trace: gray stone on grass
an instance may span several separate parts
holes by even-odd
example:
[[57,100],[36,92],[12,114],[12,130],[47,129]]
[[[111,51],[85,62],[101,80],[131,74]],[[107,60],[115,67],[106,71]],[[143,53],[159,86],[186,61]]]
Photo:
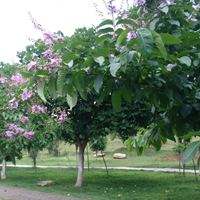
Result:
[[126,158],[126,154],[119,153],[115,153],[113,156],[113,158],[118,159],[125,159]]
[[55,183],[53,181],[49,180],[47,181],[42,181],[37,183],[38,186],[42,186],[53,185]]

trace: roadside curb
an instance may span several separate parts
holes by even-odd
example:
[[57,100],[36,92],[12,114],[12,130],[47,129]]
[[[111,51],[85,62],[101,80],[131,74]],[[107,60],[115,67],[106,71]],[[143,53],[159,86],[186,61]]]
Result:
[[[183,172],[183,169],[180,169],[180,170],[176,168],[141,168],[125,167],[107,167],[107,169],[123,170],[129,170],[142,171],[146,171],[163,172],[182,172],[191,173],[195,173],[195,171],[193,170],[189,170],[185,169]],[[38,165],[35,167],[39,168],[67,168],[65,169],[70,168],[77,168],[74,166],[44,166]],[[7,165],[7,167],[30,168],[34,167],[33,165]],[[105,167],[90,167],[90,169],[106,169]],[[87,169],[89,168],[85,167],[83,168]],[[196,170],[196,174],[198,171],[200,170]],[[1,164],[0,166],[2,166]]]

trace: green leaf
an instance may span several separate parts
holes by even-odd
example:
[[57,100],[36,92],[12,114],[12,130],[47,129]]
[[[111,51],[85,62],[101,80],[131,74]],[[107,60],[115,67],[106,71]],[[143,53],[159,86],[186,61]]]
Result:
[[103,56],[98,56],[100,57],[95,57],[94,60],[95,62],[99,63],[100,67],[104,62],[105,60]]
[[152,33],[153,38],[153,42],[157,45],[156,46],[159,50],[161,54],[166,61],[167,57],[167,51],[162,40],[161,36],[156,32],[152,30],[148,30]]
[[30,77],[29,80],[28,85],[30,86],[36,82],[35,78],[34,77]]
[[57,92],[56,94],[57,89],[56,88],[57,84],[57,80],[55,79],[50,79],[48,85],[48,90],[52,98],[55,99],[57,98]]
[[121,93],[123,97],[127,102],[131,103],[132,97],[132,91],[129,89],[125,87],[121,90]]
[[107,28],[101,29],[95,34],[98,35],[105,34],[106,33],[110,33],[114,32],[114,29],[109,27]]
[[65,80],[65,79],[67,72],[65,71],[59,71],[58,75],[57,84],[57,88],[58,92],[62,97],[63,91],[63,87]]
[[133,30],[130,28],[128,28],[124,30],[119,36],[117,40],[117,47],[119,48],[123,40],[127,38],[127,34],[131,31]]
[[63,62],[64,61],[67,60],[71,60],[75,58],[78,58],[78,56],[73,53],[75,52],[69,52],[65,53],[62,57]]
[[146,60],[149,59],[152,54],[153,50],[153,38],[151,32],[145,28],[141,28],[137,30],[138,34],[139,45],[142,55]]
[[63,43],[57,43],[57,45],[56,43],[52,49],[54,51],[60,49],[65,48],[65,44]]
[[115,110],[118,111],[121,106],[122,102],[121,96],[121,92],[118,90],[117,90],[113,92],[111,98],[112,105]]
[[182,63],[185,64],[189,67],[191,66],[191,62],[192,62],[190,58],[191,57],[185,56],[182,57],[177,59]]
[[78,97],[77,92],[73,91],[71,95],[67,94],[67,102],[70,107],[71,110],[76,104],[77,102],[77,95]]
[[104,41],[108,39],[111,39],[112,37],[113,36],[109,34],[105,34],[107,35],[104,35],[100,37],[97,39],[96,39],[95,43],[97,44]]
[[103,26],[108,25],[113,25],[113,21],[109,19],[108,19],[104,21],[99,24],[96,28],[97,29]]
[[30,72],[24,69],[23,69],[19,71],[21,75],[25,78],[29,78],[33,76],[33,73]]
[[94,80],[94,85],[93,86],[96,92],[99,93],[99,89],[100,89],[103,83],[103,78],[101,74],[100,74],[96,76]]
[[163,42],[167,44],[179,44],[183,42],[178,38],[174,37],[174,36],[167,33],[160,34],[161,37]]
[[194,136],[200,136],[200,132],[198,131],[196,132],[190,132],[186,135],[182,136],[179,137],[182,138],[186,140],[187,140]]
[[94,58],[92,57],[87,57],[87,61],[86,59],[81,65],[81,68],[83,68],[87,67],[94,62]]
[[166,6],[164,7],[159,9],[166,14],[167,14],[169,10],[168,6]]
[[191,143],[186,149],[183,154],[183,158],[185,164],[186,163],[193,159],[195,156],[199,147],[200,147],[200,141],[196,141],[196,142]]
[[44,77],[49,76],[49,74],[48,70],[37,70],[35,74],[35,76],[43,78]]
[[192,111],[192,106],[189,104],[183,104],[183,106],[181,108],[181,113],[183,117],[184,118],[188,116]]
[[166,87],[165,89],[165,93],[167,97],[171,100],[173,97],[173,90],[170,88]]
[[109,65],[110,68],[110,72],[112,76],[116,77],[116,73],[121,66],[121,63],[113,63]]
[[70,46],[69,48],[73,49],[73,48],[81,45],[82,46],[90,46],[86,43],[81,41],[75,41],[77,42],[73,42]]
[[129,49],[127,48],[127,44],[126,47],[125,45],[121,53],[120,62],[123,66],[124,65],[123,69],[124,73],[126,70],[128,58],[129,53]]
[[126,25],[127,24],[135,26],[137,26],[137,25],[134,21],[127,19],[121,19],[115,24],[117,25],[122,24]]
[[171,20],[167,20],[170,24],[180,26],[180,22],[176,20],[172,19]]
[[42,81],[39,85],[37,89],[38,93],[38,94],[43,101],[46,102],[46,97],[45,99],[44,93],[45,81]]
[[191,105],[197,110],[200,111],[200,103],[195,103]]

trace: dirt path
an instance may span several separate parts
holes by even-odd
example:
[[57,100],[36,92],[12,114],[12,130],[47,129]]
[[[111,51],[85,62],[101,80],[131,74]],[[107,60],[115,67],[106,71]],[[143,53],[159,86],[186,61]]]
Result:
[[0,198],[2,198],[8,200],[82,200],[77,198],[73,198],[57,195],[51,194],[35,191],[30,190],[26,189],[22,189],[9,187],[0,186]]

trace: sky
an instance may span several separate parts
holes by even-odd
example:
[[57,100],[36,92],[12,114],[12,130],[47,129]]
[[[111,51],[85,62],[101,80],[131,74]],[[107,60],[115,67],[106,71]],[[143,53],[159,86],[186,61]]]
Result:
[[102,20],[102,19],[95,10],[93,2],[97,3],[100,10],[106,13],[107,12],[101,0],[1,0],[0,3],[0,60],[6,63],[18,62],[18,58],[16,56],[17,51],[21,52],[21,51],[25,50],[25,46],[31,44],[28,38],[35,39],[35,40],[42,37],[42,32],[39,31],[33,28],[33,25],[30,19],[28,12],[30,12],[33,17],[36,21],[42,25],[42,28],[48,31],[55,32],[59,30],[63,32],[65,36],[69,36],[73,34],[75,29],[78,28],[85,27],[89,28],[93,26],[97,26]]

